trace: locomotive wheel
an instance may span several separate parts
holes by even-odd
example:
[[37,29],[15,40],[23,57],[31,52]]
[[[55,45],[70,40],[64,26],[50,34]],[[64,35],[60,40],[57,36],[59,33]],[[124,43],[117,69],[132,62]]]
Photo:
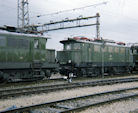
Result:
[[46,70],[45,73],[45,77],[50,78],[51,76],[51,71],[50,70]]

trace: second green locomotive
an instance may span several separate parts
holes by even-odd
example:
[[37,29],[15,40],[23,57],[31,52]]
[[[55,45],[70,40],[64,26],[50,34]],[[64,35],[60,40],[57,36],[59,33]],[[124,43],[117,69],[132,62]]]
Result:
[[130,47],[126,46],[122,43],[118,43],[118,44],[113,41],[105,40],[91,40],[85,37],[76,37],[72,38],[68,38],[67,40],[60,41],[64,46],[63,51],[58,51],[57,54],[57,58],[59,62],[61,67],[60,69],[60,73],[67,76],[71,73],[72,73],[76,76],[97,76],[102,74],[102,68],[104,71],[104,73],[108,73],[109,75],[114,74],[127,72],[131,72],[134,66],[133,59],[133,55],[132,55]]

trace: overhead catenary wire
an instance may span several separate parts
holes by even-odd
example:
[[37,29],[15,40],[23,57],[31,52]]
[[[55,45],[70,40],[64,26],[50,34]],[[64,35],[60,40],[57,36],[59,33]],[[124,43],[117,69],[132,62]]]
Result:
[[81,7],[71,9],[63,10],[51,13],[39,15],[31,17],[32,18],[36,18],[37,16],[37,18],[45,16],[54,15],[66,12],[74,11],[83,9],[91,7],[96,7],[101,5],[105,5],[109,2],[107,1],[103,2],[102,2],[94,4]]

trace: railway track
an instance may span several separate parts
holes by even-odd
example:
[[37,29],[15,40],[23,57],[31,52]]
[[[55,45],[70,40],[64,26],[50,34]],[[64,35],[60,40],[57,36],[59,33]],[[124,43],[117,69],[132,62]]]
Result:
[[55,91],[57,91],[65,89],[69,89],[81,87],[91,86],[106,85],[119,83],[132,82],[138,81],[138,77],[134,77],[132,78],[115,79],[101,80],[90,82],[82,82],[72,83],[64,84],[52,85],[48,85],[33,87],[19,88],[4,90],[0,90],[0,99],[5,99],[9,97],[15,97],[25,95],[35,94],[44,93]]
[[15,82],[9,83],[11,82],[7,83],[0,83],[0,88],[4,88],[13,87],[18,87],[16,86],[20,87],[21,86],[22,87],[23,86],[27,87],[26,86],[39,84],[43,84],[48,83],[61,81],[65,81],[63,77],[59,78],[52,78],[43,80],[31,81],[26,81],[22,82],[24,81],[20,82]]
[[[17,87],[15,88],[19,87],[18,88],[24,87],[35,86],[42,85],[43,83],[43,85],[56,83],[57,82],[65,83],[67,81],[63,78],[65,77],[62,77],[58,78],[60,77],[55,78],[57,77],[53,78],[47,79],[35,81],[29,81],[19,82],[5,83],[0,83],[0,90],[3,89],[9,89]],[[135,77],[135,74],[130,74],[132,75],[127,74],[126,76],[126,73],[124,77],[124,74],[121,75],[116,75],[112,77],[109,76],[105,76],[104,80],[105,79],[113,79],[117,77],[121,77],[119,78],[126,77],[124,78],[129,77],[132,78],[130,77]],[[81,78],[80,76],[80,78],[74,77],[73,80],[74,81],[78,82],[77,81],[93,80],[100,79],[99,77],[89,78],[90,77],[85,77]]]
[[102,105],[105,104],[122,100],[125,100],[129,98],[137,98],[138,96],[138,87],[131,87],[133,88],[128,88],[116,90],[103,92],[101,93],[97,93],[89,95],[81,96],[78,97],[65,99],[51,102],[39,104],[23,107],[10,110],[2,111],[0,112],[3,113],[19,113],[23,112],[28,113],[32,112],[34,113],[41,112],[45,112],[45,111],[49,113],[72,113],[74,112],[83,110],[88,108],[89,107],[93,107],[98,105]]

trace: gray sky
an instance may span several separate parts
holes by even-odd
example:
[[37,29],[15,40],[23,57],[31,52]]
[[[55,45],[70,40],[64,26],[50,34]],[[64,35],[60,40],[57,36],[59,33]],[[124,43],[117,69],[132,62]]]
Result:
[[[79,16],[80,15],[86,16],[90,16],[95,15],[98,11],[101,15],[100,20],[101,25],[100,28],[100,33],[101,37],[108,39],[111,39],[116,41],[131,42],[138,42],[138,37],[137,39],[138,33],[138,0],[29,0],[30,23],[33,24],[41,23],[41,24],[49,22],[51,20],[56,21],[64,19],[67,17],[70,18],[75,18]],[[61,40],[71,36],[85,36],[91,38],[95,37],[95,27],[87,27],[83,28],[79,28],[64,30],[48,32],[48,33],[44,35],[49,36],[53,39],[48,40],[48,48],[52,48],[59,49],[61,48],[61,44],[58,42]],[[0,26],[7,25],[11,25],[16,26],[17,20],[17,0],[0,0],[0,15],[1,13],[0,20]],[[102,5],[95,7],[91,7],[79,10],[50,15],[43,16],[40,18],[35,17],[38,15],[43,15],[51,13],[69,9],[72,9],[85,6],[103,2],[105,1],[109,1],[106,5]]]

